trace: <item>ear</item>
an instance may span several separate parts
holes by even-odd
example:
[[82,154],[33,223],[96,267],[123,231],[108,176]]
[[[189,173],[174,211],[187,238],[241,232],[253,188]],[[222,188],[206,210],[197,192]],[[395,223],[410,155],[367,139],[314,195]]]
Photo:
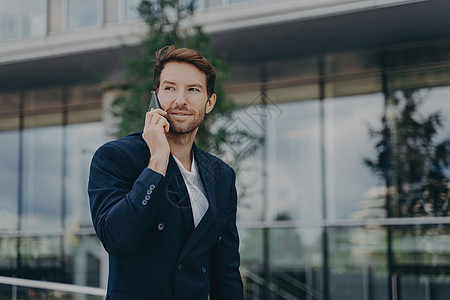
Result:
[[207,101],[205,109],[206,114],[209,114],[207,113],[211,112],[215,105],[216,101],[216,95],[214,92],[209,99]]

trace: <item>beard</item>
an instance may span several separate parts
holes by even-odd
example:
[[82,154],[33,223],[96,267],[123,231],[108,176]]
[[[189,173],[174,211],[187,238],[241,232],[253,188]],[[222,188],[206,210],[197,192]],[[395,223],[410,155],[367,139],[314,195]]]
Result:
[[[206,114],[205,109],[196,111],[197,110],[191,109],[191,110],[185,107],[176,107],[168,110],[167,120],[170,125],[170,129],[169,130],[171,133],[179,135],[192,133],[195,130],[200,126],[204,119]],[[173,111],[190,113],[195,118],[188,122],[181,122],[171,115]]]

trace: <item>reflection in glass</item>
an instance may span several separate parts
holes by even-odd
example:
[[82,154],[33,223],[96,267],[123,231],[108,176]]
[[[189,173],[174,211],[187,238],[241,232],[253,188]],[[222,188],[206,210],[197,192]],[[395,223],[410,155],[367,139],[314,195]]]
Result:
[[125,20],[136,20],[139,18],[139,14],[137,9],[141,1],[139,0],[125,0]]
[[[245,2],[256,1],[254,0],[229,0],[230,5],[231,4]],[[255,0],[257,1],[259,0]]]
[[20,96],[17,92],[15,93],[6,93],[0,94],[0,131],[9,130],[15,130],[19,128],[20,102]]
[[432,299],[441,300],[447,299],[450,293],[450,276],[444,276],[446,275],[438,276],[423,275],[413,274],[408,274],[406,275],[401,275],[399,282],[400,286],[400,296],[399,300],[420,299]]
[[23,214],[21,223],[23,230],[46,230],[44,229],[56,230],[61,228],[61,207],[62,185],[62,127],[55,126],[53,127],[44,127],[32,128],[24,130],[23,172],[22,176],[23,188]]
[[68,281],[77,285],[97,287],[104,287],[107,276],[106,272],[107,260],[107,255],[97,237],[94,233],[87,235],[67,235],[65,239],[65,262],[66,264],[65,275]]
[[393,234],[394,239],[393,246],[395,261],[399,268],[404,267],[415,267],[419,269],[425,266],[431,266],[436,267],[435,272],[440,273],[440,268],[450,267],[450,226],[446,225],[422,225],[417,227],[407,226],[395,228],[394,227]]
[[0,0],[0,41],[5,40],[22,38],[26,37],[43,36],[46,34],[46,0]]
[[104,300],[106,298],[104,296],[90,295],[79,293],[72,293],[63,291],[53,290],[49,290],[37,288],[23,287],[14,287],[12,290],[11,286],[3,285],[0,284],[0,299],[25,299],[30,300],[45,299],[53,300],[60,299],[68,300],[77,299],[100,300]]
[[39,89],[28,91],[24,94],[24,114],[26,117],[24,121],[24,127],[33,127],[53,125],[58,125],[62,123],[63,99],[63,88],[49,88],[47,89]]
[[[387,98],[386,117],[381,119],[381,126],[371,128],[370,136],[377,143],[375,147],[376,153],[375,158],[366,158],[366,163],[370,170],[383,180],[388,191],[387,195],[388,215],[392,217],[443,216],[448,216],[450,212],[450,133],[448,123],[444,118],[450,115],[450,108],[448,104],[448,98],[450,94],[448,88],[441,88],[434,94],[425,89],[395,91]],[[435,99],[430,98],[434,95]]]
[[223,4],[223,0],[206,0],[205,3],[206,7],[213,7],[222,6]]
[[0,247],[1,251],[0,268],[2,270],[9,270],[12,274],[13,270],[17,270],[17,254],[18,250],[17,249],[18,243],[17,238],[8,236],[4,236],[0,235]]
[[367,124],[376,122],[383,114],[383,94],[371,94],[344,98],[324,99],[325,119],[325,132],[326,137],[325,146],[326,151],[327,215],[329,219],[346,218],[362,219],[367,218],[379,218],[387,216],[384,208],[385,202],[382,184],[366,167],[363,160],[365,156],[375,153],[374,144],[368,136]]
[[64,0],[51,0],[47,3],[49,3],[49,10],[48,8],[49,16],[49,21],[48,19],[49,25],[49,31],[52,32],[60,32],[64,29],[63,26],[62,14],[63,10],[62,8],[63,3],[61,2]]
[[321,216],[321,183],[319,105],[319,101],[305,101],[301,102],[274,105],[276,109],[267,120],[267,134],[266,139],[268,172],[266,184],[268,193],[268,220],[300,220],[304,221],[319,220]]
[[264,246],[263,237],[263,230],[259,229],[242,229],[244,230],[239,230],[240,240],[241,271],[243,279],[245,283],[245,288],[244,292],[247,299],[260,299],[264,293],[264,286],[260,279],[264,278],[263,269],[263,250]]
[[381,300],[385,299],[388,294],[388,279],[386,267],[387,256],[386,249],[386,231],[383,227],[372,227],[338,228],[331,228],[328,230],[329,280],[329,294],[331,300],[356,299],[377,299]]
[[[228,133],[218,152],[221,152],[221,157],[235,169],[236,173],[236,183],[238,194],[238,204],[240,208],[238,215],[238,219],[244,222],[259,221],[263,218],[265,209],[262,189],[265,179],[261,174],[263,174],[262,147],[262,143],[263,129],[261,121],[261,107],[257,105],[253,105],[234,112],[231,120],[225,119],[216,122],[212,130],[215,132],[221,129],[225,129]],[[254,93],[252,98],[255,99]],[[257,95],[256,99],[260,99]]]
[[18,174],[19,168],[19,132],[16,130],[12,131],[0,131],[0,180],[0,231],[5,230],[9,231],[18,229],[18,207],[17,202],[18,196],[19,178]]
[[82,228],[92,228],[91,218],[90,220],[89,202],[87,192],[87,185],[90,161],[95,151],[103,141],[103,125],[100,121],[93,123],[87,123],[68,125],[66,128],[66,135],[67,163],[66,167],[67,173],[65,187],[66,185],[65,197],[67,202],[66,229],[75,230]]
[[70,124],[74,124],[98,121],[102,119],[102,103],[101,101],[102,97],[100,93],[101,88],[97,85],[79,85],[75,86],[72,86],[67,89],[67,95],[68,111],[67,122]]
[[119,0],[105,0],[104,5],[104,11],[105,15],[104,17],[105,23],[110,23],[117,22],[119,19]]
[[20,254],[21,256],[21,266],[30,269],[34,269],[36,270],[43,269],[43,265],[47,271],[47,276],[53,273],[52,277],[56,277],[54,281],[63,281],[62,274],[60,274],[62,263],[61,259],[56,259],[57,257],[61,257],[61,240],[59,236],[53,236],[49,237],[43,236],[38,237],[31,237],[21,238]]
[[67,15],[68,29],[72,29],[85,27],[89,27],[99,25],[99,5],[98,0],[67,0]]
[[[321,246],[320,228],[301,229],[297,228],[282,228],[278,229],[245,229],[240,231],[241,247],[241,267],[245,283],[245,289],[246,299],[269,299],[270,295],[274,300],[281,296],[285,299],[320,299],[321,287],[320,277],[322,266],[320,250]],[[264,245],[264,234],[268,234],[268,245]],[[270,278],[270,284],[262,282],[261,278]],[[264,255],[263,249],[267,249],[268,256]]]
[[[20,278],[75,284],[82,286],[105,287],[107,256],[100,243],[96,235],[93,233],[77,235],[67,234],[63,237],[59,235],[43,235],[29,236],[27,235],[20,237],[20,248],[16,246],[18,241],[17,237],[0,237],[1,254],[0,265],[2,269],[2,275],[15,275]],[[11,293],[11,288],[8,292],[0,287],[0,299],[10,299]],[[17,252],[20,249],[20,253],[19,263],[17,264],[18,259]],[[16,298],[19,299],[31,299],[29,298]]]
[[322,288],[320,282],[322,266],[321,247],[321,228],[281,228],[279,229],[270,229],[269,234],[269,258],[271,277],[272,283],[277,286],[278,293],[286,296],[288,294],[297,299],[306,299],[308,296],[313,299],[319,299],[320,297]]

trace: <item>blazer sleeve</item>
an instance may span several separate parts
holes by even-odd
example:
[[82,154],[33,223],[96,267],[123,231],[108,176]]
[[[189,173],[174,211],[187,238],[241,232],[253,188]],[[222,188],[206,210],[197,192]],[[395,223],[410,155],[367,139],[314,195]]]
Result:
[[211,287],[210,300],[224,300],[228,299],[239,300],[243,300],[243,286],[239,268],[240,263],[239,248],[239,239],[236,224],[237,200],[237,194],[235,184],[235,174],[232,170],[232,185],[230,195],[230,202],[229,215],[227,219],[225,227],[222,233],[221,238],[213,248],[211,254],[211,261],[210,263],[211,271],[210,275],[211,279]]
[[146,167],[134,181],[135,172],[130,161],[130,155],[125,155],[122,150],[112,144],[104,144],[94,155],[91,163],[88,190],[92,220],[96,233],[107,252],[114,256],[123,257],[130,255],[138,249],[153,224],[159,203],[167,191],[167,182],[162,175]]

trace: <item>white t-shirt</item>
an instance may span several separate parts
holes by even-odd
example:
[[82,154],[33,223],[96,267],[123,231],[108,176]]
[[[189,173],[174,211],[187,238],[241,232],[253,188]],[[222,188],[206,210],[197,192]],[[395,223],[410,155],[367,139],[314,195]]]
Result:
[[186,170],[181,162],[174,156],[173,156],[180,170],[187,188],[191,204],[194,222],[195,227],[197,227],[207,210],[209,205],[203,185],[200,176],[197,165],[193,155],[192,160],[191,171]]

